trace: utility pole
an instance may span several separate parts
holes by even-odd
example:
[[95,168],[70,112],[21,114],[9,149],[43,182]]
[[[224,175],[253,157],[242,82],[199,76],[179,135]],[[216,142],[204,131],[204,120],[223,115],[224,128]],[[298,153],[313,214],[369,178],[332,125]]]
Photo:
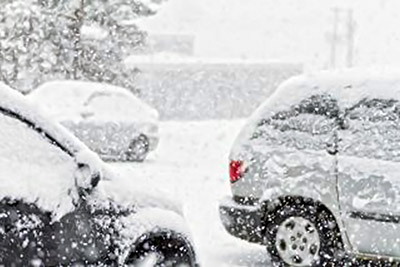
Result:
[[346,65],[347,67],[351,67],[353,66],[353,62],[354,42],[354,25],[353,14],[353,10],[349,9],[348,11],[347,9],[347,48],[346,61]]
[[[329,35],[328,41],[330,44],[330,54],[329,65],[332,70],[340,66],[352,67],[354,64],[354,37],[355,33],[354,26],[353,9],[341,9],[336,7],[332,9],[333,17],[333,24],[332,31]],[[338,61],[339,55],[342,60]]]
[[337,51],[338,35],[338,31],[339,11],[339,7],[338,9],[337,7],[333,9],[333,25],[332,34],[330,42],[331,42],[330,62],[330,68],[334,69],[335,67],[336,69],[336,57]]

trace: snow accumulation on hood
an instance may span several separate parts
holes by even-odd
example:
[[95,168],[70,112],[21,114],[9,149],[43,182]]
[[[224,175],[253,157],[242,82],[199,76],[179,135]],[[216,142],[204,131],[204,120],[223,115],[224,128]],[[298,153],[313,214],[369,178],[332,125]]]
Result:
[[313,95],[327,94],[333,96],[338,102],[339,107],[343,110],[351,107],[356,104],[364,98],[391,99],[400,100],[400,71],[375,70],[349,69],[347,70],[325,71],[298,76],[292,78],[281,84],[278,88],[264,104],[259,107],[255,114],[254,118],[259,118],[261,114],[268,114],[287,109],[307,98]]
[[134,183],[131,181],[136,177],[130,177],[122,176],[113,172],[113,176],[111,180],[103,181],[99,184],[97,192],[100,199],[103,197],[110,198],[122,208],[129,209],[133,204],[136,209],[151,208],[160,208],[172,211],[181,215],[183,215],[183,208],[181,204],[174,196],[166,194],[153,185],[149,185],[148,183],[141,181],[141,179],[136,179]]
[[67,120],[80,121],[84,119],[91,121],[112,121],[116,122],[147,121],[153,122],[158,119],[158,112],[125,89],[107,84],[79,81],[51,81],[40,86],[27,96],[32,100],[39,104],[45,111],[58,120],[62,121]]

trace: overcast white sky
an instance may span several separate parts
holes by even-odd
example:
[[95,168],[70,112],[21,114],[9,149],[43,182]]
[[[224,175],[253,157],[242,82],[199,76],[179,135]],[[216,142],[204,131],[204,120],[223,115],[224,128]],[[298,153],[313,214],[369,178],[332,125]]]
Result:
[[324,67],[329,61],[329,48],[327,37],[333,26],[332,7],[353,7],[356,21],[356,51],[355,64],[360,65],[397,65],[400,59],[400,18],[397,14],[400,9],[400,0],[394,0],[263,0],[169,0],[161,8],[158,14],[141,22],[141,26],[150,32],[161,33],[183,33],[196,35],[195,50],[196,55],[202,57],[222,57],[267,60],[275,59],[289,61],[304,62],[309,65]]

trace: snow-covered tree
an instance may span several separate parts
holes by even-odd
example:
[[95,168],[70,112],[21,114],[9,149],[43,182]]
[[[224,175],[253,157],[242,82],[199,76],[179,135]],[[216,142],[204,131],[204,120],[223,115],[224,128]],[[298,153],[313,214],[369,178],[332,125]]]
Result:
[[36,84],[42,74],[48,72],[56,62],[54,38],[51,24],[44,15],[40,7],[35,0],[16,1],[4,0],[0,2],[2,7],[0,10],[0,79],[9,84],[23,89],[26,86],[30,84]]
[[145,36],[144,32],[140,31],[134,22],[138,17],[149,16],[155,14],[154,6],[160,4],[161,0],[102,0],[0,0],[3,7],[0,11],[0,79],[12,86],[24,90],[29,90],[46,80],[53,79],[76,79],[106,82],[126,87],[134,90],[133,82],[135,74],[125,69],[122,60],[136,47],[142,44]]

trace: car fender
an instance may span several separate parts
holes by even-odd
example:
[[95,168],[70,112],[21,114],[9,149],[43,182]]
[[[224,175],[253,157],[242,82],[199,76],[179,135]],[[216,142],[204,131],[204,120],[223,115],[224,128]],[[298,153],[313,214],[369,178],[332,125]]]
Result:
[[122,226],[119,232],[121,238],[119,241],[119,246],[123,255],[120,260],[122,265],[124,260],[128,255],[135,244],[144,238],[153,234],[161,232],[165,232],[178,235],[186,240],[190,246],[194,249],[194,243],[190,233],[190,231],[183,217],[174,211],[157,208],[145,208],[120,219]]

